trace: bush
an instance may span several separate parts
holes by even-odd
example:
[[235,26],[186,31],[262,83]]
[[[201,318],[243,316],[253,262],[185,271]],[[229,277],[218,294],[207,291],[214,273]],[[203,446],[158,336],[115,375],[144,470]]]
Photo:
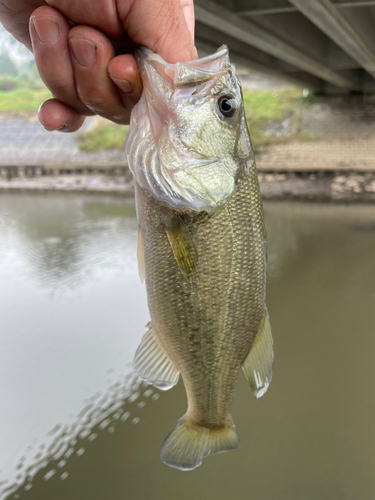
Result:
[[91,130],[86,132],[79,132],[77,135],[78,137],[79,149],[89,152],[110,149],[118,149],[120,150],[124,148],[125,142],[129,127],[112,123],[104,123],[106,124],[98,125]]
[[[295,87],[285,89],[269,91],[243,91],[244,104],[247,122],[253,144],[255,149],[271,144],[279,143],[296,138],[299,131],[298,123],[299,111],[302,105],[305,101],[302,89]],[[279,126],[285,119],[289,119],[289,126],[284,131],[280,132],[281,127]],[[279,132],[275,132],[278,128]]]
[[36,113],[41,103],[47,99],[52,97],[48,89],[44,88],[37,90],[26,88],[15,88],[17,89],[6,91],[0,91],[0,113],[11,113],[17,116],[24,116],[26,111]]
[[9,91],[18,88],[18,80],[14,77],[10,75],[1,75],[0,78],[0,91]]

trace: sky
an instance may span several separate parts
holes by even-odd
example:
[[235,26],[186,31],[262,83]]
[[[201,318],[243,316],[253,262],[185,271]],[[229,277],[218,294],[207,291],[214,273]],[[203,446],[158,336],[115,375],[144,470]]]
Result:
[[6,53],[8,54],[11,59],[15,64],[20,71],[22,71],[24,65],[28,64],[33,60],[33,56],[31,52],[27,49],[20,43],[12,37],[12,35],[5,30],[0,23],[0,55]]

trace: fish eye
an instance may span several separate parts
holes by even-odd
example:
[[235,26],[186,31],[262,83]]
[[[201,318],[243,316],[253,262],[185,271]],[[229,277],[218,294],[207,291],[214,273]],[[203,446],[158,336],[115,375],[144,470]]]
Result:
[[231,96],[229,95],[224,95],[226,96],[221,96],[219,100],[218,101],[218,105],[220,113],[225,117],[230,117],[234,115],[238,107],[237,101]]

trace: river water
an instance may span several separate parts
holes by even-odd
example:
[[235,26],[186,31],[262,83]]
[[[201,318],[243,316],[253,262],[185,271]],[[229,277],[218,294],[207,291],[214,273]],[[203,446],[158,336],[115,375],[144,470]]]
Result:
[[130,364],[148,319],[145,290],[138,277],[136,258],[137,227],[133,200],[114,196],[92,195],[2,193],[0,197],[0,499],[71,500],[177,500],[194,499],[314,500],[373,499],[375,494],[375,206],[270,202],[264,203],[269,241],[268,304],[275,341],[274,379],[266,396],[255,402],[242,373],[238,377],[232,413],[242,445],[239,450],[208,458],[193,472],[180,472],[163,465],[158,456],[164,437],[187,408],[183,384],[163,394],[140,382],[132,375]]

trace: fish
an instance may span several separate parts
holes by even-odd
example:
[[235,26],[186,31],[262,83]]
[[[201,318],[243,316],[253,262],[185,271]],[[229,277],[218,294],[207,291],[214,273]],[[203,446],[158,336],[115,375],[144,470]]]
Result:
[[132,111],[126,146],[128,164],[134,179],[136,208],[139,228],[138,237],[138,262],[140,278],[145,281],[151,321],[134,358],[133,368],[141,379],[161,390],[167,390],[176,385],[181,374],[187,395],[188,407],[186,414],[180,418],[165,439],[160,454],[161,460],[169,466],[185,471],[197,468],[205,457],[238,448],[239,441],[230,411],[237,374],[241,367],[256,398],[261,397],[267,390],[272,378],[273,356],[273,341],[265,299],[267,244],[262,205],[254,156],[245,116],[241,85],[230,62],[228,49],[224,44],[214,54],[188,62],[170,64],[147,48],[138,49],[136,57],[143,84],[142,97]]

